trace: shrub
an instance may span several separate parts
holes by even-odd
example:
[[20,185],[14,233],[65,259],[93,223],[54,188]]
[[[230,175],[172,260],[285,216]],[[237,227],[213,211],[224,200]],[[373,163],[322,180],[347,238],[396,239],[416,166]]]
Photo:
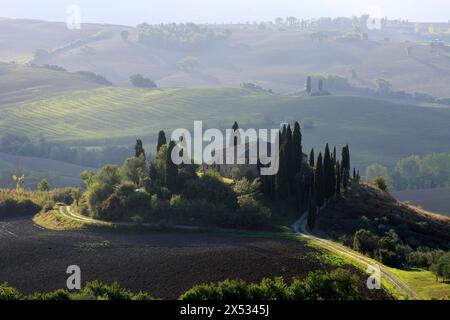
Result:
[[249,300],[265,301],[270,300],[356,300],[362,298],[358,290],[358,277],[343,269],[338,269],[329,273],[318,272],[310,273],[305,280],[294,279],[291,285],[287,284],[282,278],[267,279],[263,279],[260,284],[249,284],[243,281],[237,280],[232,281],[228,280],[214,284],[205,284],[194,287],[183,294],[179,299],[184,300],[238,300],[242,301]]
[[36,214],[43,208],[32,201],[27,199],[26,200],[6,199],[4,200],[0,200],[0,218],[3,218],[17,216],[31,216]]
[[353,248],[358,251],[365,254],[372,254],[377,248],[378,250],[378,242],[379,238],[370,231],[362,229],[356,232],[353,238]]
[[22,298],[22,294],[21,294],[14,288],[10,287],[7,283],[2,283],[4,284],[0,284],[0,300],[4,301],[5,300],[18,300]]
[[144,88],[156,88],[157,86],[155,83],[155,82],[148,78],[146,78],[139,74],[135,74],[135,75],[130,76],[130,81],[132,85],[137,87]]
[[379,189],[386,192],[388,191],[388,186],[386,181],[384,177],[380,176],[376,177],[375,177],[373,181],[373,184]]
[[103,76],[89,71],[78,71],[77,74],[89,79],[95,83],[107,86],[111,86],[113,84]]

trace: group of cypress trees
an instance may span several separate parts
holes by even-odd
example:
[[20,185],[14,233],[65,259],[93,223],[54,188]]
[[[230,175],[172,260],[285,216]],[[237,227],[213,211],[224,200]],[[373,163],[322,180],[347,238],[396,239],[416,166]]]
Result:
[[[352,177],[350,173],[351,167],[349,146],[347,145],[342,148],[340,161],[335,146],[332,151],[327,143],[324,153],[320,152],[316,159],[314,148],[307,157],[303,152],[301,127],[299,123],[295,122],[293,131],[290,125],[284,126],[279,134],[279,170],[277,174],[272,176],[261,176],[262,192],[269,198],[273,200],[288,201],[294,204],[297,211],[302,212],[308,211],[308,224],[310,228],[314,227],[318,212],[328,201],[348,190],[351,180],[359,181],[359,173],[354,168]],[[167,152],[165,164],[165,172],[162,183],[169,189],[176,188],[178,172],[170,157],[172,150],[175,146],[175,141],[167,142],[164,131],[160,131],[158,136],[157,151],[159,151],[163,145],[167,145]],[[145,156],[145,152],[142,145],[142,141],[138,139],[135,147],[136,157]],[[155,169],[153,164],[150,164],[150,177]],[[236,122],[232,125],[234,130],[240,128]],[[258,163],[258,169],[262,165]],[[235,146],[238,141],[234,141]]]
[[[352,178],[350,174],[351,167],[350,162],[350,153],[348,145],[344,146],[341,152],[341,159],[339,160],[337,154],[336,147],[331,151],[329,145],[326,145],[324,153],[320,152],[316,159],[314,149],[311,150],[309,158],[303,154],[302,140],[302,136],[299,123],[297,121],[294,126],[294,130],[291,129],[290,125],[284,126],[280,134],[280,149],[279,170],[277,175],[273,176],[262,176],[263,188],[263,192],[274,200],[287,200],[294,204],[297,211],[302,212],[308,211],[308,219],[310,228],[314,226],[315,218],[319,210],[331,199],[337,196],[348,190]],[[354,169],[353,174],[353,179],[358,180],[359,174]]]
[[348,145],[344,146],[341,153],[341,160],[338,160],[335,146],[331,153],[328,143],[325,148],[324,157],[320,152],[316,161],[314,157],[314,149],[311,150],[309,161],[309,165],[313,172],[308,200],[308,224],[310,228],[314,227],[318,211],[331,199],[337,196],[339,196],[350,188],[350,180],[359,181],[359,173],[354,168],[352,177],[350,173],[351,168],[350,163],[350,153]]

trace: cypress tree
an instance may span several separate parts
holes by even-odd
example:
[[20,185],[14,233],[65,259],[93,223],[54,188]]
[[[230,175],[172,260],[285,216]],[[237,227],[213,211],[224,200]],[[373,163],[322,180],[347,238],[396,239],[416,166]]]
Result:
[[314,149],[312,148],[310,153],[309,162],[310,167],[313,168],[315,167],[315,160]]
[[334,146],[333,151],[333,164],[336,165],[337,159],[336,146]]
[[323,206],[324,202],[325,191],[324,184],[324,175],[323,166],[322,153],[319,153],[317,160],[315,174],[315,187],[316,185],[315,191],[317,203],[317,205],[320,209]]
[[289,194],[289,188],[288,169],[287,148],[285,143],[280,146],[279,165],[279,170],[276,176],[275,187],[275,191],[277,199],[286,199]]
[[342,182],[345,190],[347,190],[348,186],[348,181],[350,178],[350,157],[349,148],[347,144],[342,150],[342,159],[341,168]]
[[175,146],[176,145],[174,141],[170,141],[167,151],[166,160],[165,184],[169,190],[175,190],[177,187],[178,174],[178,170],[177,166],[173,163],[171,155],[173,150]]
[[137,158],[141,156],[141,154],[144,158],[144,161],[146,158],[145,151],[143,147],[143,144],[141,139],[137,139],[136,141],[135,148],[135,157]]
[[290,194],[294,193],[292,192],[294,188],[294,179],[296,174],[295,159],[293,144],[293,140],[292,131],[290,125],[288,125],[286,132],[286,143],[285,141],[286,149],[286,158],[287,172],[290,190]]
[[157,150],[158,153],[159,151],[163,145],[166,145],[167,143],[165,132],[162,130],[161,130],[158,135]]
[[346,192],[348,189],[348,171],[346,170],[344,170],[342,175],[343,183],[343,188]]
[[331,156],[328,143],[326,145],[323,164],[324,186],[324,195],[325,199],[330,199],[333,195],[333,180],[332,163]]
[[341,193],[341,174],[340,163],[341,162],[337,161],[336,166],[336,195],[338,195],[338,197]]
[[303,156],[302,137],[300,125],[298,122],[295,122],[292,141],[293,145],[293,152],[294,156],[295,166],[296,173],[300,172],[301,166],[302,166]]
[[[235,121],[232,127],[234,134],[236,134],[236,131],[239,130],[239,126],[237,122]],[[239,140],[237,136],[234,136],[234,141],[233,145],[236,147],[239,143]]]

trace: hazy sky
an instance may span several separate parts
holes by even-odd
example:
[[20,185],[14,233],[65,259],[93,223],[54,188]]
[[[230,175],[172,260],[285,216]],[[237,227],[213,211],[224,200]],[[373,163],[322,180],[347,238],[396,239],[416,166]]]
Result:
[[81,8],[82,22],[99,22],[119,24],[134,25],[144,21],[151,23],[172,22],[217,22],[265,20],[271,20],[278,16],[285,17],[290,15],[302,18],[348,16],[359,15],[370,12],[378,12],[378,15],[394,18],[404,18],[412,21],[435,22],[446,22],[450,20],[450,0],[444,0],[302,0],[125,0],[0,0],[0,17],[25,18],[30,18],[55,21],[65,21],[68,15],[65,10],[71,5],[77,5]]

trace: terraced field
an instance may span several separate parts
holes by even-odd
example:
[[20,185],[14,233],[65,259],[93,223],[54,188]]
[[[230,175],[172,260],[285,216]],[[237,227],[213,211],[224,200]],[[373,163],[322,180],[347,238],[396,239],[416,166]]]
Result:
[[437,109],[395,104],[384,101],[357,97],[336,96],[322,97],[296,97],[271,94],[265,92],[239,89],[166,89],[144,90],[113,87],[71,92],[44,99],[4,105],[0,119],[0,134],[11,133],[34,135],[42,134],[50,140],[74,144],[95,145],[110,143],[132,144],[137,136],[144,138],[146,143],[152,143],[159,129],[169,130],[181,127],[192,129],[194,120],[203,120],[206,127],[226,128],[236,120],[243,127],[278,127],[280,122],[299,120],[309,120],[314,125],[304,130],[305,148],[316,147],[323,148],[326,142],[338,145],[350,143],[354,152],[354,164],[363,170],[369,163],[378,162],[392,167],[399,158],[418,153],[450,152],[449,140],[450,132],[442,129],[450,123],[450,109]]

